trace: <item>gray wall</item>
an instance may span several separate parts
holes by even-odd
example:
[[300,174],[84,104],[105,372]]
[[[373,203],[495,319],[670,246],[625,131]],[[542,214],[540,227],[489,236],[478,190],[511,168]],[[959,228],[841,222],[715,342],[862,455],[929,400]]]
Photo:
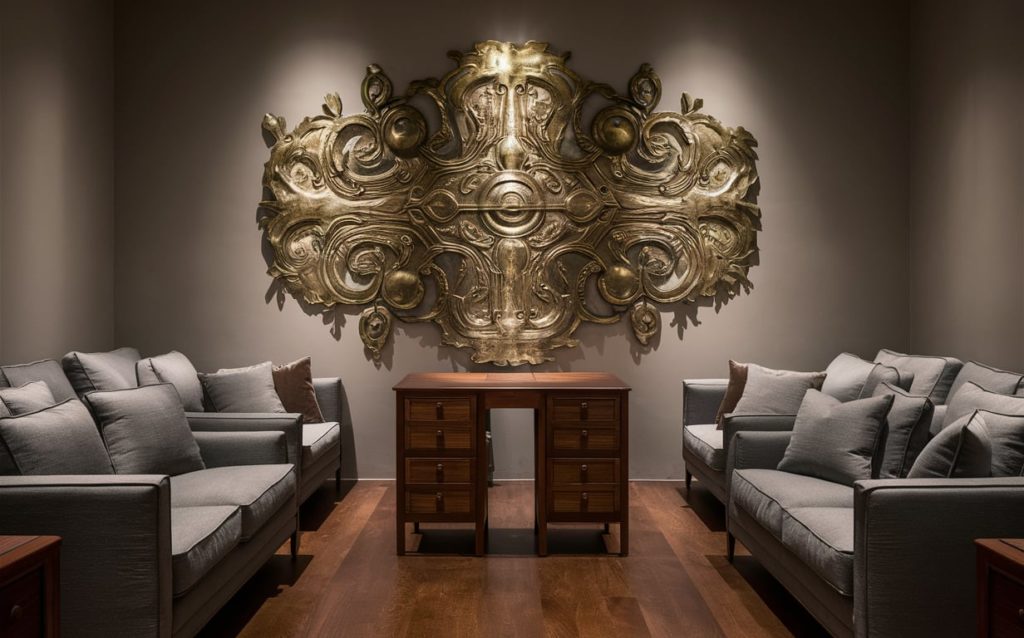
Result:
[[952,354],[1012,369],[1024,369],[1024,170],[1024,57],[1020,45],[1020,29],[1024,22],[1024,3],[1011,0],[991,0],[971,3],[922,1],[914,7],[912,50],[912,112],[910,233],[913,346],[915,351]]
[[113,276],[114,252],[113,171],[113,10],[111,1],[80,0],[24,2],[4,0],[0,6],[0,226],[0,361],[14,362],[61,355],[71,349],[104,349],[113,346],[114,323]]
[[[294,299],[273,297],[255,221],[263,163],[268,155],[259,126],[265,111],[284,115],[291,125],[319,110],[324,93],[339,90],[348,113],[360,108],[358,89],[367,63],[380,63],[400,89],[409,81],[449,69],[446,50],[469,47],[475,39],[548,40],[557,48],[572,50],[576,70],[622,88],[641,62],[651,62],[664,81],[664,109],[676,109],[681,90],[705,99],[706,110],[729,125],[744,125],[758,137],[764,219],[759,266],[750,273],[756,289],[717,309],[704,303],[695,311],[665,310],[662,336],[649,352],[638,347],[623,325],[607,328],[584,326],[577,332],[584,345],[541,369],[612,371],[632,384],[632,474],[644,478],[680,477],[680,381],[685,377],[722,376],[729,356],[787,368],[820,369],[841,349],[872,355],[880,346],[908,346],[907,210],[907,12],[884,2],[851,3],[841,12],[813,1],[791,3],[718,3],[674,2],[627,12],[620,2],[462,4],[439,2],[331,2],[116,3],[116,63],[116,335],[119,343],[136,345],[149,354],[179,348],[205,369],[312,354],[316,374],[344,377],[360,477],[393,475],[393,384],[410,371],[474,369],[466,353],[440,347],[433,326],[400,326],[380,368],[368,360],[357,334],[356,315],[308,316]],[[496,414],[500,476],[522,476],[530,472],[528,421],[522,414]]]

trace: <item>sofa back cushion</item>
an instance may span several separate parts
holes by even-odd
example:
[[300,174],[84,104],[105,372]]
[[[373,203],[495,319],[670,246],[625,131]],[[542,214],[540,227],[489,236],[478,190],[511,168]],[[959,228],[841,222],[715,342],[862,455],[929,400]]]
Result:
[[882,348],[877,354],[874,361],[894,367],[901,371],[913,373],[914,379],[908,391],[915,396],[927,396],[935,404],[945,404],[952,383],[962,366],[962,362],[957,359],[950,357],[905,354]]
[[84,397],[94,415],[115,472],[119,474],[164,474],[173,476],[205,468],[199,449],[188,423],[177,391],[170,383],[119,390],[91,392]]
[[930,428],[934,406],[927,397],[914,396],[903,390],[890,384],[885,384],[875,389],[875,395],[879,396],[888,394],[893,396],[893,403],[887,415],[881,464],[878,473],[878,478],[902,478],[906,476],[917,457],[927,444],[930,437]]
[[808,390],[797,414],[792,436],[777,470],[814,477],[851,486],[858,480],[869,479],[876,475],[872,461],[879,453],[887,415],[894,401],[891,394],[844,402],[816,390]]
[[977,478],[990,476],[992,469],[992,443],[987,429],[982,419],[975,418],[975,413],[962,417],[941,431],[931,440],[917,458],[908,474],[908,478]]
[[717,425],[717,429],[724,429],[724,415],[733,412],[741,397],[746,384],[748,371],[747,364],[729,360],[729,379],[724,396],[718,410],[715,420]]
[[315,388],[313,382],[310,357],[305,357],[288,364],[273,366],[272,373],[276,392],[285,410],[290,413],[302,413],[305,423],[320,423],[324,421],[316,396]]
[[13,387],[21,386],[34,381],[42,381],[46,383],[57,402],[62,402],[70,398],[76,398],[76,392],[68,380],[60,364],[53,359],[46,359],[24,364],[2,366],[3,373],[9,385]]
[[1024,397],[997,393],[985,389],[973,382],[967,382],[958,391],[948,405],[942,425],[942,429],[980,409],[1007,415],[1024,415]]
[[826,376],[821,387],[822,392],[844,402],[861,398],[861,393],[871,373],[878,364],[866,361],[855,355],[848,353],[841,353],[833,360],[825,370]]
[[285,409],[276,391],[273,376],[272,365],[270,361],[244,368],[222,369],[214,373],[201,373],[199,377],[210,404],[216,412],[245,413],[284,413]]
[[1000,370],[974,361],[970,361],[964,364],[951,386],[947,403],[952,402],[960,389],[969,382],[994,393],[1009,395],[1016,393],[1023,376],[1019,373]]
[[790,415],[796,414],[800,407],[806,392],[811,389],[820,389],[825,378],[825,372],[801,372],[771,369],[751,363],[747,365],[747,378],[743,392],[733,412],[739,414],[767,414]]
[[984,410],[979,410],[975,418],[980,420],[984,425],[990,437],[992,452],[991,476],[996,477],[1020,476],[1024,475],[1024,416],[1018,415],[1006,415]]
[[172,351],[166,354],[139,360],[134,367],[139,387],[164,383],[168,383],[174,386],[186,411],[199,412],[204,411],[203,400],[203,389],[196,370],[189,359],[183,353]]
[[887,383],[908,392],[914,380],[914,373],[907,371],[901,371],[894,367],[885,364],[877,363],[870,373],[862,391],[860,398],[866,398],[874,396],[875,390],[880,386]]
[[90,392],[100,390],[117,390],[137,387],[135,364],[141,357],[135,348],[125,347],[107,352],[87,353],[74,351],[65,355],[61,361],[68,379],[79,396]]
[[84,405],[77,399],[69,399],[61,403],[38,411],[16,416],[0,418],[0,439],[12,458],[18,473],[23,475],[92,474],[112,474],[111,463],[92,417]]

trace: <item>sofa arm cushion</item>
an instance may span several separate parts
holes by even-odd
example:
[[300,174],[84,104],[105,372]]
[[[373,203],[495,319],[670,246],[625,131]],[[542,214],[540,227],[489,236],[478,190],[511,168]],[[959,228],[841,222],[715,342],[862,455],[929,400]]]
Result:
[[975,550],[973,541],[978,538],[1019,537],[1024,531],[1024,477],[967,479],[888,479],[857,482],[855,486],[854,575],[856,636],[897,636],[901,635],[968,636],[975,632]]
[[715,422],[718,410],[724,397],[728,384],[728,379],[688,379],[683,381],[683,425],[707,424]]
[[342,417],[343,388],[341,378],[336,377],[313,378],[313,383],[316,396],[324,421],[341,423]]
[[76,635],[105,636],[170,636],[172,595],[170,493],[168,477],[156,475],[52,475],[48,476],[0,476],[0,534],[55,535],[62,537],[60,600],[62,624]]
[[775,432],[743,431],[737,433],[732,440],[727,460],[727,472],[730,478],[734,469],[776,469],[783,457],[793,432],[785,431]]
[[286,438],[287,458],[284,462],[295,464],[297,472],[300,472],[302,436],[302,415],[286,413],[226,413],[190,412],[186,413],[192,432],[239,432],[270,431],[283,432]]
[[212,432],[200,431],[193,434],[199,446],[202,458],[207,468],[244,465],[283,464],[288,462],[287,436],[281,431],[260,431]]

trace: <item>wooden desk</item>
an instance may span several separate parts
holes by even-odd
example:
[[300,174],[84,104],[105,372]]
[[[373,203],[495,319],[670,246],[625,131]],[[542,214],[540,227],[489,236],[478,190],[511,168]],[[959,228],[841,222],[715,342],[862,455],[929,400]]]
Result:
[[534,410],[535,460],[535,499],[538,555],[546,556],[548,523],[618,523],[621,556],[628,554],[628,395],[630,388],[613,375],[604,373],[423,373],[407,375],[396,387],[397,553],[404,555],[407,522],[467,522],[474,523],[476,555],[483,555],[486,548],[487,520],[487,460],[485,434],[487,410],[498,408],[529,408]]
[[1024,539],[982,539],[976,541],[977,553],[977,620],[978,636],[986,638],[1024,636]]
[[59,549],[61,538],[52,536],[0,536],[0,635],[6,638],[39,637],[56,638],[59,634]]

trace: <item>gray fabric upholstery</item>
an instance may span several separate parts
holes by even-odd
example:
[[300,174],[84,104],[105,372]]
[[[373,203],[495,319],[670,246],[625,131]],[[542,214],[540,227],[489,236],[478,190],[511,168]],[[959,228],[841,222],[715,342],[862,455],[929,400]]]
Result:
[[138,387],[135,370],[135,364],[141,358],[136,348],[124,347],[108,352],[87,353],[74,351],[65,355],[62,360],[63,369],[72,386],[79,395],[98,390],[117,390]]
[[56,405],[57,402],[46,383],[42,381],[34,381],[18,387],[11,387],[0,389],[0,407],[7,413],[0,412],[0,416],[9,416],[32,412]]
[[685,379],[683,383],[683,425],[714,423],[716,415],[723,399],[728,385],[728,379]]
[[176,390],[170,383],[119,390],[90,392],[84,398],[95,416],[114,470],[119,474],[161,474],[176,475],[205,468]]
[[982,410],[978,410],[975,417],[985,426],[991,445],[991,476],[996,477],[1014,477],[1021,476],[1024,471],[1024,416],[1016,415],[1004,415]]
[[304,423],[302,431],[302,462],[304,466],[308,466],[328,454],[332,454],[336,456],[340,455],[340,427],[338,423]]
[[828,366],[825,371],[826,375],[821,387],[822,392],[844,402],[860,398],[865,384],[871,373],[878,364],[866,361],[855,355],[848,353],[840,353]]
[[215,432],[264,431],[283,432],[286,438],[287,450],[285,462],[296,464],[301,463],[301,439],[302,417],[297,414],[255,414],[243,413],[231,414],[209,413],[186,413],[189,425],[193,432]]
[[342,419],[343,388],[341,379],[336,377],[313,378],[314,389],[316,393],[317,401],[325,421],[341,423]]
[[231,413],[284,413],[285,410],[276,392],[272,372],[272,365],[269,361],[249,367],[229,369],[222,369],[215,373],[204,373],[199,375],[204,391],[215,411]]
[[203,411],[203,389],[196,370],[189,359],[181,353],[176,351],[172,351],[166,354],[142,359],[135,364],[135,372],[139,386],[167,383],[172,384],[178,393],[185,410],[197,412]]
[[853,488],[817,478],[770,469],[738,469],[733,472],[730,488],[730,501],[745,511],[777,538],[782,539],[782,522],[784,510],[800,507],[851,507],[853,503]]
[[946,411],[943,426],[946,427],[979,409],[1010,415],[1024,415],[1024,397],[995,393],[981,387],[973,382],[966,382],[951,400]]
[[933,412],[929,429],[929,433],[933,436],[942,430],[945,424],[945,418],[948,411],[948,405],[933,405]]
[[173,596],[180,596],[187,592],[233,549],[239,544],[241,532],[241,516],[239,508],[234,506],[200,506],[196,507],[171,507],[171,559],[173,575]]
[[726,466],[726,456],[723,444],[723,430],[718,430],[715,423],[684,426],[684,446],[702,461],[709,468],[718,471],[724,471]]
[[57,402],[61,402],[77,396],[75,391],[65,375],[60,363],[51,359],[46,359],[24,364],[2,366],[2,371],[9,385],[16,387],[34,381],[40,380],[46,382]]
[[746,386],[733,414],[796,414],[807,390],[820,388],[825,378],[825,372],[799,372],[769,369],[755,364],[748,364],[748,373]]
[[853,596],[854,548],[854,511],[852,507],[825,507],[791,508],[784,511],[781,540],[783,545],[803,561],[827,583],[843,596]]
[[755,432],[743,431],[735,433],[728,451],[727,473],[731,475],[737,469],[776,469],[783,457],[793,432]]
[[878,474],[878,478],[901,478],[906,476],[917,457],[927,444],[934,406],[928,398],[914,396],[891,384],[885,384],[875,389],[875,395],[891,394],[895,400],[886,418],[887,424],[884,440],[883,456]]
[[724,419],[724,448],[728,454],[732,438],[739,432],[746,431],[766,432],[783,431],[787,432],[792,431],[796,418],[795,413],[791,415],[764,415],[730,414]]
[[815,477],[851,486],[855,481],[872,478],[872,461],[880,447],[887,416],[894,399],[890,394],[844,402],[816,390],[808,390],[797,415],[791,440],[778,470]]
[[905,354],[882,348],[878,353],[874,361],[894,367],[901,371],[913,373],[914,379],[908,390],[913,395],[929,397],[934,403],[939,404],[945,403],[954,379],[959,372],[963,364],[957,359],[950,357]]
[[20,474],[27,475],[43,475],[108,474],[112,473],[111,463],[92,418],[85,406],[78,399],[68,399],[62,403],[39,411],[0,419],[0,439],[8,450]]
[[171,502],[173,507],[216,505],[237,505],[241,512],[241,541],[248,541],[267,520],[290,501],[294,504],[297,484],[293,466],[289,464],[246,466],[211,468],[177,476],[171,478]]
[[885,383],[888,383],[904,390],[909,390],[914,381],[914,376],[913,372],[907,371],[901,371],[894,367],[884,364],[878,363],[872,370],[867,379],[861,393],[861,398],[873,396],[877,387]]
[[200,431],[192,433],[199,447],[204,464],[208,468],[243,465],[282,464],[288,462],[287,439],[283,432],[271,431],[207,432]]
[[930,441],[918,457],[908,474],[908,478],[963,478],[986,477],[991,476],[992,460],[992,444],[983,420],[976,418],[976,413],[962,418],[944,429]]
[[958,391],[968,382],[972,382],[984,389],[994,393],[1010,395],[1015,393],[1023,376],[1019,373],[1000,370],[975,361],[969,361],[964,364],[951,385],[948,402],[954,399]]
[[0,388],[9,387],[9,383],[6,377],[3,373],[2,369],[0,369]]

